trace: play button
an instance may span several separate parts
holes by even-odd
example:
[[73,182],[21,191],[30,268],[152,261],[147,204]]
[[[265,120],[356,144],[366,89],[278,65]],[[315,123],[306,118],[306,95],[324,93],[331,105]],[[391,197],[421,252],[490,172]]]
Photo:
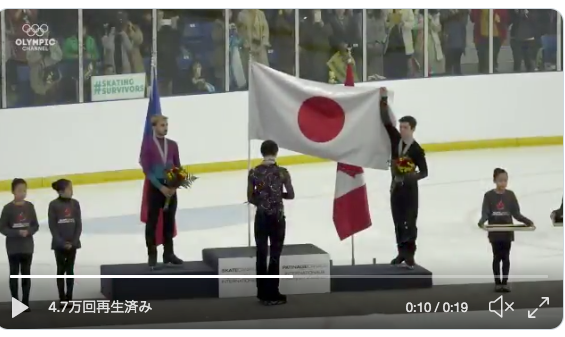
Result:
[[27,306],[16,299],[14,298],[12,298],[12,318],[14,318],[19,315],[23,312],[28,309],[28,306]]

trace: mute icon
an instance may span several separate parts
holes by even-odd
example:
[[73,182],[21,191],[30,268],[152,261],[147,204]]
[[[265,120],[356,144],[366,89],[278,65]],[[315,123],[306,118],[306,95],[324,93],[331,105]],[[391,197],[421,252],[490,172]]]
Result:
[[[501,294],[496,300],[492,301],[489,302],[489,311],[493,313],[494,313],[501,318],[503,318],[503,313],[506,311],[511,310],[509,311],[514,311],[513,307],[514,303],[514,302],[510,303],[506,302],[503,301],[503,297]],[[504,310],[504,305],[506,305],[506,307]]]

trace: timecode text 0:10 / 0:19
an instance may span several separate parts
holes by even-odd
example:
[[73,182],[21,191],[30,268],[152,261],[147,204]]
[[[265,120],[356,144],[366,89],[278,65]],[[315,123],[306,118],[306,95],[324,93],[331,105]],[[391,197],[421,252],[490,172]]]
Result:
[[454,312],[467,312],[469,308],[467,302],[456,302],[452,303],[448,302],[438,302],[434,303],[430,302],[419,302],[413,303],[408,301],[405,309],[407,313],[421,313]]

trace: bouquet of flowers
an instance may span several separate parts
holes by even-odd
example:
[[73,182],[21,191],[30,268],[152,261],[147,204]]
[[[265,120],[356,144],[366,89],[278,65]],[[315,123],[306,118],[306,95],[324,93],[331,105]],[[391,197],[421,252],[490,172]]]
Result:
[[395,162],[395,166],[397,173],[403,175],[414,172],[416,167],[415,163],[408,157],[399,157]]
[[[165,171],[166,186],[170,188],[190,188],[194,182],[198,177],[188,172],[185,168],[181,167],[173,167]],[[164,207],[164,211],[168,209],[170,202],[170,197],[167,197]]]
[[394,174],[394,181],[398,183],[404,183],[404,176],[411,173],[415,172],[416,166],[414,162],[408,157],[400,157],[392,162],[392,167]]

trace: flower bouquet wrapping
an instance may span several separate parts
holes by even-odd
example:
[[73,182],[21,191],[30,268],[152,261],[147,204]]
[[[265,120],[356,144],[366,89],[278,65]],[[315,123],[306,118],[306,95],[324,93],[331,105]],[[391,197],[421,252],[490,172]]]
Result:
[[[176,189],[181,188],[191,188],[194,181],[199,178],[188,172],[185,168],[181,167],[173,167],[165,171],[165,179],[167,187]],[[167,197],[163,209],[166,210],[168,209],[170,203],[171,197]]]
[[391,165],[391,169],[393,172],[393,183],[399,184],[403,184],[405,176],[409,174],[414,173],[416,169],[416,165],[411,158],[404,156],[392,161]]

